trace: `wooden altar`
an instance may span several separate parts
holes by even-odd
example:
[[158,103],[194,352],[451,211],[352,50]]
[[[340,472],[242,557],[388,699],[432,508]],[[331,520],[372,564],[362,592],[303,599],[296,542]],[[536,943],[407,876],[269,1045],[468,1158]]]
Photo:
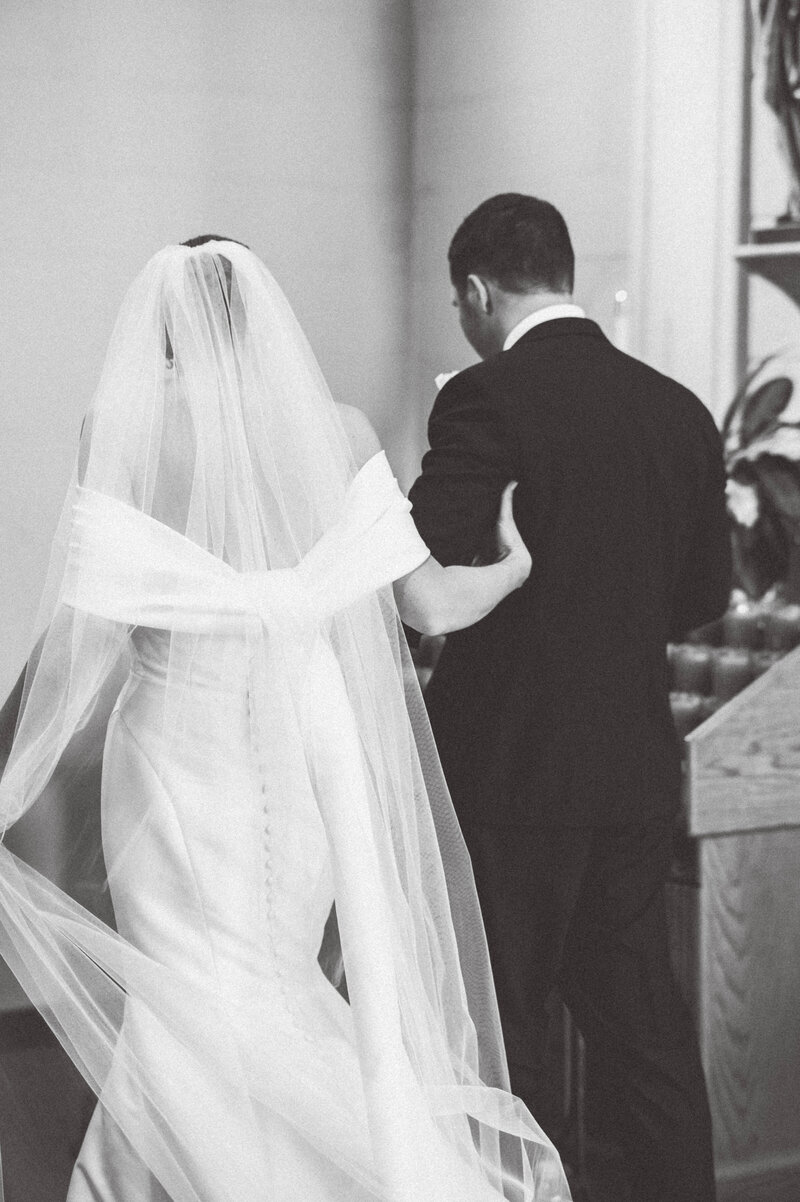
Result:
[[720,1198],[756,1202],[793,1202],[800,1197],[800,647],[781,660],[687,736],[686,843],[668,893],[675,966],[697,1022],[711,1102]]

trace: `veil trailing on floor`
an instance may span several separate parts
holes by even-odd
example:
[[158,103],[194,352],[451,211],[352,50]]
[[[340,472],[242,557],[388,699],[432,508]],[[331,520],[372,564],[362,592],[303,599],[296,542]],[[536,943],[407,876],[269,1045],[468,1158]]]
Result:
[[[214,240],[195,248],[169,246],[150,261],[126,295],[81,437],[78,458],[57,531],[14,743],[0,789],[0,950],[127,1142],[173,1202],[285,1201],[271,1183],[269,1118],[287,1125],[340,1184],[330,1196],[435,1202],[501,1199],[557,1202],[569,1197],[556,1152],[524,1107],[511,1096],[485,940],[469,862],[440,769],[390,590],[390,581],[425,558],[408,531],[408,509],[379,455],[359,471],[324,379],[283,294],[261,262],[240,244]],[[349,1003],[341,1030],[307,1032],[303,1061],[270,1021],[214,979],[153,956],[119,931],[113,908],[125,888],[148,892],[146,875],[131,884],[120,867],[151,819],[145,805],[112,831],[102,829],[92,804],[108,719],[134,666],[142,630],[158,636],[163,668],[156,734],[164,761],[203,761],[194,710],[198,665],[213,663],[216,689],[246,696],[251,748],[260,750],[265,788],[312,796],[323,823],[331,862],[336,922],[328,922],[323,956],[333,993],[342,966]],[[195,1145],[220,1139],[203,1116],[202,1095],[174,1106],[152,1060],[129,1033],[133,1013],[175,1043],[196,1081],[209,1082],[248,1153],[219,1149],[230,1158],[213,1191],[199,1169]],[[40,810],[48,833],[39,857],[16,837]],[[225,827],[227,797],[219,794],[204,820]],[[335,1081],[343,1041],[355,1067],[352,1077]],[[109,1090],[110,1077],[124,1078],[125,1089]]]

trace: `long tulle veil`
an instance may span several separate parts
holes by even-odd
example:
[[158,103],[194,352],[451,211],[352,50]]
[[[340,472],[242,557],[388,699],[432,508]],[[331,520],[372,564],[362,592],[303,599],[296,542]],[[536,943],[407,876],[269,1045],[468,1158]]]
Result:
[[[554,1202],[569,1197],[556,1152],[521,1103],[511,1096],[486,945],[471,869],[446,788],[384,569],[358,587],[364,530],[335,538],[357,469],[334,402],[286,299],[259,259],[237,243],[219,241],[192,248],[170,246],[153,257],[125,296],[86,423],[53,548],[13,749],[0,786],[0,823],[9,836],[0,846],[0,950],[69,1055],[173,1202],[240,1202],[275,1198],[265,1149],[263,1177],[250,1181],[232,1156],[225,1191],[211,1199],[196,1174],[189,1140],[167,1105],[153,1069],[126,1038],[126,1011],[143,1010],[221,1090],[247,1144],[263,1139],[264,1115],[277,1115],[296,1130],[341,1179],[372,1197],[407,1202],[484,1199]],[[208,981],[185,980],[178,967],[151,959],[117,933],[105,881],[110,870],[91,805],[91,765],[100,760],[106,719],[131,666],[135,630],[154,626],[167,642],[160,731],[165,755],[185,752],[193,669],[198,653],[226,622],[226,591],[262,589],[268,613],[242,623],[246,668],[220,661],[219,672],[250,697],[254,741],[281,748],[281,761],[314,791],[331,845],[339,935],[328,962],[343,964],[359,1068],[358,1096],[325,1094],[343,1135],[334,1141],[309,1102],[324,1070],[325,1051],[311,1044],[303,1080],[264,1016],[260,1027]],[[37,858],[13,851],[14,835],[40,808],[69,855]],[[150,538],[193,545],[184,576],[171,576],[149,555]],[[315,625],[299,616],[295,579],[330,578]],[[217,565],[220,583],[204,617],[185,599]],[[103,1087],[111,1073],[124,1076],[137,1107],[119,1106]],[[367,1155],[346,1133],[367,1115]],[[198,1113],[195,1139],[212,1138]],[[148,815],[131,815],[130,840]],[[364,543],[363,559],[384,554]],[[215,820],[226,823],[225,796]],[[66,817],[57,799],[70,794]]]

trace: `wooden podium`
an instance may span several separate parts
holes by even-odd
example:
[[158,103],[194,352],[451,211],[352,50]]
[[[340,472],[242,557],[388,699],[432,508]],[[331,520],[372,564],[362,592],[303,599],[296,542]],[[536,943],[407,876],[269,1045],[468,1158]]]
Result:
[[720,1198],[747,1202],[796,1202],[800,1197],[800,647],[782,659],[688,736],[686,857],[669,886],[670,921],[675,966],[697,1022],[712,1109]]

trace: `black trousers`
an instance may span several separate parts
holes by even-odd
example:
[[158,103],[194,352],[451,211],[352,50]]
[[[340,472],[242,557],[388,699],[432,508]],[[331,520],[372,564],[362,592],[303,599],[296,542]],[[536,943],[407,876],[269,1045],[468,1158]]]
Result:
[[672,822],[661,821],[639,826],[603,828],[463,826],[485,922],[513,1088],[545,1127],[552,1108],[544,1066],[548,1000],[557,987],[584,1037],[587,1055],[587,1127],[591,1139],[616,1146],[622,1152],[632,1202],[714,1202],[715,1194],[708,1101],[694,1029],[671,970],[668,951],[664,888],[671,861]]

